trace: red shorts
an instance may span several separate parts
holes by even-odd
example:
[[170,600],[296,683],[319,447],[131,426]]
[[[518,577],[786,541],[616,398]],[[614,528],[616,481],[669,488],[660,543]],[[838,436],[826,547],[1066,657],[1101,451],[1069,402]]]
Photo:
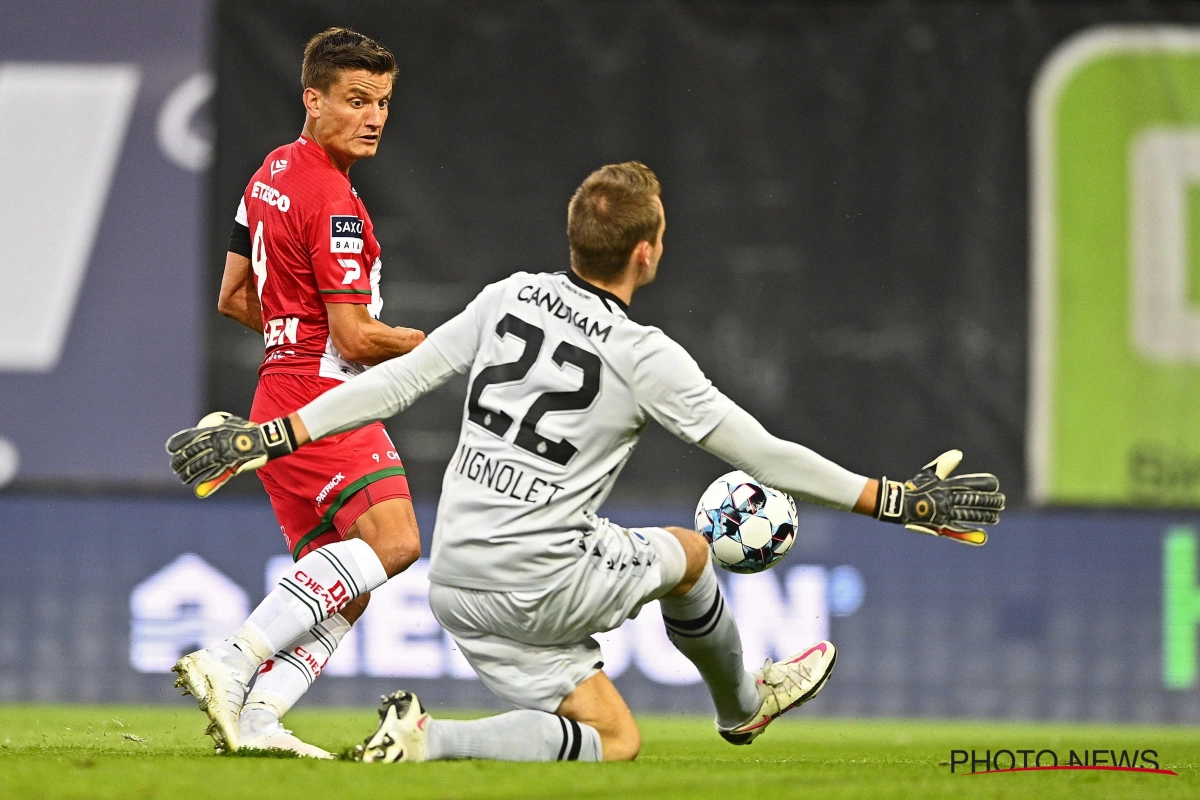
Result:
[[[270,462],[257,472],[269,496],[283,534],[294,560],[324,545],[341,540],[357,519],[371,506],[393,498],[412,499],[402,462],[382,423],[376,422],[355,430],[323,438],[280,460]],[[291,413],[342,382],[321,377],[277,373],[261,376],[251,411],[251,421],[262,422]]]

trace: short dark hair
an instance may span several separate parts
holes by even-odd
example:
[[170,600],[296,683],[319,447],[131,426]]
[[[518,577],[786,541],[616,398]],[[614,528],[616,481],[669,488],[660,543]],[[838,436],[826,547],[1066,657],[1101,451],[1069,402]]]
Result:
[[567,229],[571,252],[571,265],[581,276],[610,280],[620,275],[636,246],[643,241],[654,243],[661,223],[661,215],[653,199],[661,195],[661,186],[654,172],[641,162],[632,161],[604,166],[590,174],[576,191],[569,204]]
[[342,71],[360,69],[375,74],[388,74],[394,79],[397,72],[395,57],[389,50],[370,38],[347,28],[332,27],[311,38],[305,47],[301,77],[304,88],[313,88],[324,93],[335,83]]

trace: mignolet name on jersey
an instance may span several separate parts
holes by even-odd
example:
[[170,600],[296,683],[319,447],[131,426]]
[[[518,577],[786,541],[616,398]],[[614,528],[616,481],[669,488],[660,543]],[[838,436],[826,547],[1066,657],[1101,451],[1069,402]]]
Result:
[[687,442],[702,440],[729,411],[733,403],[717,390],[683,348],[658,329],[630,320],[622,301],[568,273],[518,273],[483,290],[462,313],[430,334],[428,341],[459,373],[469,373],[469,386],[458,446],[445,475],[434,537],[430,579],[437,583],[476,589],[516,590],[549,586],[578,556],[582,535],[602,523],[594,514],[606,499],[650,417]]

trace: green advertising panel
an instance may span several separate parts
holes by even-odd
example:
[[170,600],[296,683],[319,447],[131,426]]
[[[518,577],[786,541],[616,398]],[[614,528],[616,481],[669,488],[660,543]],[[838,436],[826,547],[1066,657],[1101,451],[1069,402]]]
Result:
[[1031,382],[1028,454],[1031,497],[1044,503],[1171,506],[1200,506],[1200,27],[1123,26],[1092,29],[1068,41],[1045,63],[1031,102],[1033,260]]
[[1200,624],[1200,582],[1197,578],[1197,536],[1195,528],[1179,526],[1169,530],[1163,540],[1162,615],[1163,682],[1166,689],[1185,690],[1195,686],[1197,675],[1197,631]]

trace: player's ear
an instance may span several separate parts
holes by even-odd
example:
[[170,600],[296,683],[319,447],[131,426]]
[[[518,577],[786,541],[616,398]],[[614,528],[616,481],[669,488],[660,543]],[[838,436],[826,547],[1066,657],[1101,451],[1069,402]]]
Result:
[[316,89],[312,87],[308,87],[304,89],[302,99],[308,115],[313,118],[320,118],[321,114],[320,105],[321,93]]
[[639,269],[647,264],[652,251],[652,245],[647,241],[643,240],[636,245],[632,254],[632,261]]

